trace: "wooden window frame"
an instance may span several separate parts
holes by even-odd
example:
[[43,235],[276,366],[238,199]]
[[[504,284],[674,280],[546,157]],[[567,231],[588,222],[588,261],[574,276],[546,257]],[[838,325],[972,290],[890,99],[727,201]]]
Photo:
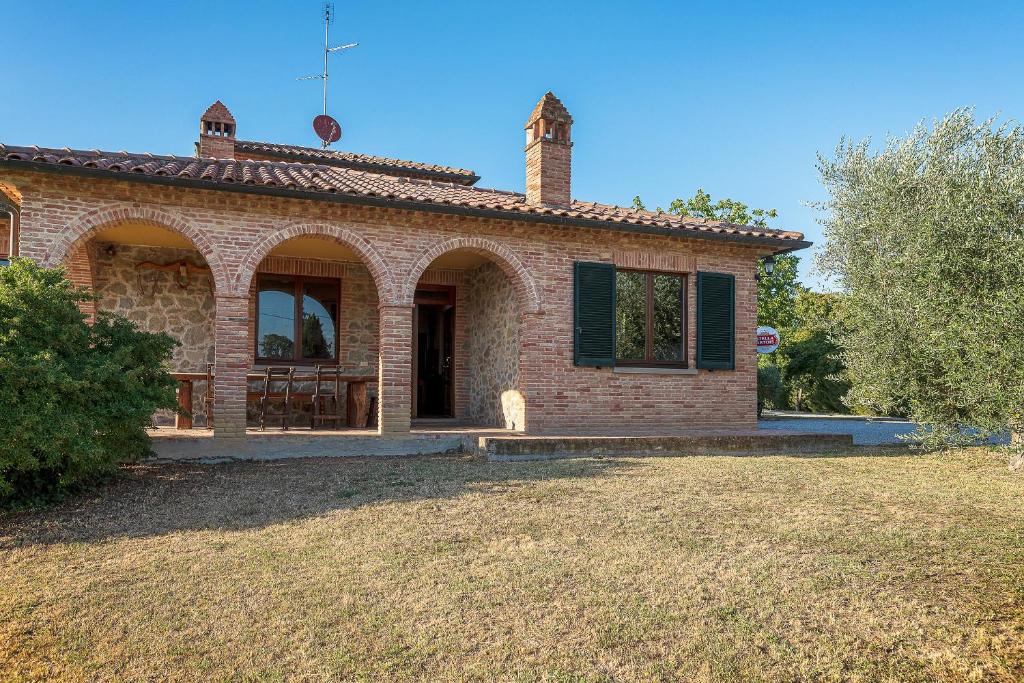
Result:
[[[268,272],[257,274],[255,312],[254,357],[257,363],[264,365],[289,364],[296,366],[335,365],[340,364],[341,342],[340,328],[342,311],[342,278],[318,277]],[[291,278],[294,282],[293,298],[294,302],[294,351],[292,359],[260,357],[259,350],[260,293],[263,278]],[[333,283],[337,286],[338,296],[338,310],[334,320],[335,352],[333,359],[322,359],[302,358],[302,336],[303,284],[307,282]]]
[[[645,359],[621,359],[617,357],[617,330],[616,333],[616,352],[615,365],[623,367],[640,367],[685,369],[689,368],[688,357],[688,314],[689,292],[689,273],[629,268],[617,268],[615,272],[638,273],[645,275],[646,281],[646,318],[645,341]],[[677,277],[681,280],[680,303],[681,325],[681,361],[662,361],[654,360],[654,336],[653,331],[654,309],[654,277],[657,275]]]

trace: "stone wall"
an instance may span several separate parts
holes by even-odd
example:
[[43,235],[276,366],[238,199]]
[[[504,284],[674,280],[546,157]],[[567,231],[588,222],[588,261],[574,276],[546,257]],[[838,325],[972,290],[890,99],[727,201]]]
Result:
[[[185,261],[197,266],[206,266],[199,252],[184,249],[127,245],[93,242],[82,248],[88,249],[93,271],[93,289],[100,298],[96,310],[120,314],[138,323],[141,329],[152,332],[165,332],[181,343],[174,351],[171,366],[177,372],[206,372],[207,363],[214,363],[214,334],[215,302],[210,275],[192,273],[187,287],[180,287],[175,278],[175,273],[148,269],[137,270],[136,265],[143,262],[163,264]],[[205,426],[206,421],[203,400],[206,390],[206,382],[194,382],[193,387],[194,425]],[[173,424],[174,416],[170,411],[160,411],[153,418],[156,423],[162,425]]]
[[468,418],[476,424],[522,430],[525,423],[524,406],[519,385],[520,313],[514,290],[507,276],[494,263],[487,263],[466,273],[464,280],[465,293],[461,300],[464,306],[455,313],[464,317],[465,335],[463,348],[455,351],[464,355],[465,361],[463,365],[468,393]]
[[98,310],[118,313],[138,323],[142,329],[153,332],[165,332],[182,343],[174,352],[171,368],[180,372],[205,372],[207,363],[214,363],[214,328],[215,302],[209,275],[192,273],[187,287],[182,287],[175,281],[176,273],[147,269],[137,270],[136,265],[143,262],[163,264],[185,261],[194,265],[206,267],[202,257],[197,251],[163,247],[116,245],[99,242],[91,245],[95,274],[94,290],[99,297]]

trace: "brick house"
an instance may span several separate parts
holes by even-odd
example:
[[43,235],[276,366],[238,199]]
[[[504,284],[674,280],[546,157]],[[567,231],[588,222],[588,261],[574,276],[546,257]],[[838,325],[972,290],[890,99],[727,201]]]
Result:
[[[700,220],[571,199],[572,118],[559,100],[548,92],[526,121],[526,194],[478,188],[478,176],[469,170],[336,151],[238,140],[234,116],[218,101],[202,115],[195,158],[0,145],[0,259],[15,255],[66,268],[70,279],[98,292],[100,309],[121,312],[148,329],[168,332],[182,342],[173,360],[179,372],[200,372],[211,362],[215,370],[214,436],[240,439],[252,417],[246,374],[269,364],[302,367],[323,363],[374,376],[381,433],[407,433],[414,420],[430,417],[536,433],[561,430],[750,427],[756,424],[756,265],[759,259],[809,246],[800,233]],[[150,269],[139,264],[185,264],[175,270]]]

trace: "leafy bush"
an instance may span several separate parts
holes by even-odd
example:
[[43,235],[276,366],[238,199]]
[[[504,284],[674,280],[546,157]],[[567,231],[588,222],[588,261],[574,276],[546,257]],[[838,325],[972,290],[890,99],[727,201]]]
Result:
[[142,456],[149,450],[149,438],[145,430],[157,408],[175,409],[175,381],[166,371],[176,341],[167,335],[140,331],[133,322],[119,316],[101,313],[90,326],[77,305],[94,297],[67,281],[62,270],[47,270],[21,258],[0,270],[0,505],[44,501],[114,471],[119,463]]
[[770,364],[759,365],[757,374],[758,384],[758,414],[763,408],[776,409],[782,409],[786,407],[785,397],[786,393],[781,371],[776,365]]
[[841,350],[824,330],[799,330],[783,352],[786,360],[785,377],[791,403],[796,409],[820,413],[848,412],[843,400],[850,388],[841,355]]

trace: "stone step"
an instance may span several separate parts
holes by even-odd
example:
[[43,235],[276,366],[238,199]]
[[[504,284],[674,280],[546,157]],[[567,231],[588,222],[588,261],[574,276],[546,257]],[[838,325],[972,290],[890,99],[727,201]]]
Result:
[[834,434],[771,432],[759,432],[648,436],[481,436],[478,441],[479,450],[491,461],[506,462],[582,457],[616,457],[704,455],[719,454],[746,455],[759,455],[825,452],[853,448],[853,437],[849,434]]

